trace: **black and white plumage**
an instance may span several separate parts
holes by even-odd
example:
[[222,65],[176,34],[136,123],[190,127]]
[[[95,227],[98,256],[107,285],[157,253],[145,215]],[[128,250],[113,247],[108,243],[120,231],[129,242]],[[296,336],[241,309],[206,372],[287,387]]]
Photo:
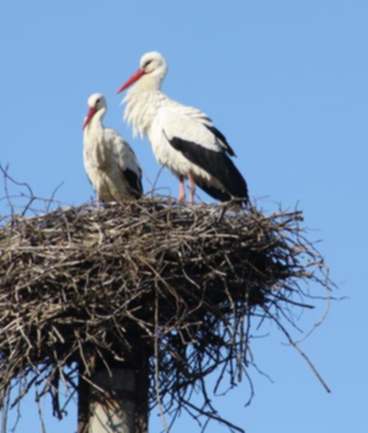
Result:
[[84,135],[84,166],[88,177],[96,193],[99,206],[101,201],[106,202],[120,202],[129,197],[140,198],[143,192],[142,185],[142,171],[132,149],[119,133],[112,129],[103,127],[103,119],[107,110],[106,100],[102,94],[96,93],[90,96],[88,100],[89,110],[83,125]]
[[148,52],[140,59],[140,66],[136,73],[119,89],[118,94],[132,85],[123,101],[126,105],[124,117],[133,127],[134,134],[147,135],[151,143],[155,157],[159,163],[168,168],[179,178],[180,184],[179,200],[185,200],[184,178],[188,178],[190,190],[190,201],[194,202],[195,183],[211,196],[221,201],[227,201],[235,198],[246,204],[248,200],[248,192],[246,182],[234,164],[231,157],[236,155],[222,133],[214,127],[210,119],[202,112],[195,108],[182,105],[170,99],[160,90],[162,82],[167,72],[167,63],[161,54],[157,52]]

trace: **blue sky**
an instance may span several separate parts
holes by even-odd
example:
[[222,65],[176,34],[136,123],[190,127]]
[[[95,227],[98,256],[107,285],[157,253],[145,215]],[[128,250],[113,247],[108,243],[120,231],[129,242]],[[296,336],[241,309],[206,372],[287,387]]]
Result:
[[[349,299],[333,303],[327,320],[301,345],[333,391],[330,395],[325,392],[300,356],[292,349],[283,345],[284,339],[276,328],[264,326],[269,336],[256,342],[253,348],[258,366],[273,379],[273,383],[253,371],[256,395],[250,407],[243,407],[247,399],[246,384],[216,402],[222,414],[251,433],[270,431],[290,433],[365,431],[368,427],[366,366],[368,361],[366,346],[368,323],[366,310],[368,303],[366,267],[368,238],[366,229],[368,208],[367,139],[368,99],[368,3],[363,0],[279,0],[211,2],[188,0],[181,2],[168,1],[66,0],[57,2],[14,0],[0,3],[1,66],[0,70],[1,108],[0,164],[10,164],[10,173],[16,180],[29,183],[37,196],[48,198],[62,182],[55,199],[76,205],[87,202],[94,195],[84,172],[82,158],[82,125],[88,96],[96,91],[104,93],[110,106],[104,123],[118,130],[131,142],[144,170],[146,191],[159,171],[148,142],[132,138],[131,130],[122,120],[121,95],[115,96],[116,91],[137,68],[142,53],[159,50],[168,60],[169,72],[163,88],[171,98],[204,110],[228,139],[238,156],[235,162],[248,182],[250,193],[269,213],[280,204],[286,208],[298,207],[304,212],[305,226],[311,228],[310,239],[323,241],[318,246],[331,270],[331,278],[340,285],[336,296]],[[17,432],[40,431],[33,403],[26,399]],[[47,428],[55,433],[75,430],[75,414],[72,409],[69,416],[61,423],[47,416]],[[165,170],[157,182],[164,193],[178,195],[178,182]],[[301,326],[307,331],[324,311],[322,302],[317,312],[303,315]],[[188,419],[177,421],[174,432],[188,432]],[[0,216],[9,212],[5,201],[0,201]],[[159,431],[160,421],[153,416],[152,431]],[[213,423],[211,432],[225,431]]]

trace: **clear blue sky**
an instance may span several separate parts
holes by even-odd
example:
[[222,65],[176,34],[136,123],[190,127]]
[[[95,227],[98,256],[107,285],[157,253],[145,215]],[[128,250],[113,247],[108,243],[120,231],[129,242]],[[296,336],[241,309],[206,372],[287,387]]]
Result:
[[[326,0],[198,1],[141,0],[137,1],[105,0],[21,1],[13,0],[0,3],[1,66],[0,71],[1,107],[0,163],[10,165],[10,174],[19,181],[28,182],[38,196],[48,198],[59,184],[63,182],[55,198],[78,206],[94,196],[84,172],[82,160],[82,123],[87,110],[86,100],[92,92],[104,92],[110,107],[104,123],[121,132],[133,146],[145,172],[145,188],[149,189],[148,179],[153,182],[159,170],[147,141],[132,138],[131,131],[122,121],[122,109],[116,91],[137,68],[141,54],[153,50],[161,51],[170,65],[164,89],[172,98],[205,111],[228,139],[238,156],[236,163],[247,180],[252,198],[263,197],[262,206],[270,212],[280,203],[287,208],[299,207],[305,213],[305,225],[313,229],[309,238],[322,240],[319,246],[331,270],[331,278],[341,286],[336,296],[348,296],[348,300],[334,303],[326,321],[302,346],[332,390],[330,396],[325,392],[300,356],[292,349],[281,344],[285,340],[276,329],[265,326],[262,331],[272,335],[258,341],[253,348],[258,366],[273,379],[274,384],[253,371],[256,395],[251,406],[243,409],[248,393],[245,385],[216,402],[222,414],[251,433],[277,432],[284,433],[368,432],[367,387],[367,311],[368,299],[366,265],[367,259],[368,121],[368,1]],[[18,429],[20,433],[40,431],[34,405],[26,399]],[[47,416],[47,429],[55,433],[75,430],[75,413],[71,409],[70,416],[60,423]],[[178,182],[167,172],[163,172],[157,185],[177,196]],[[317,314],[304,314],[301,326],[307,331],[323,311],[322,303]],[[189,421],[183,418],[173,428],[176,433],[188,433]],[[0,201],[0,215],[8,212],[5,201]],[[153,417],[152,431],[159,431],[160,422]],[[223,430],[214,423],[209,431],[216,433]],[[192,425],[191,432],[200,430]]]

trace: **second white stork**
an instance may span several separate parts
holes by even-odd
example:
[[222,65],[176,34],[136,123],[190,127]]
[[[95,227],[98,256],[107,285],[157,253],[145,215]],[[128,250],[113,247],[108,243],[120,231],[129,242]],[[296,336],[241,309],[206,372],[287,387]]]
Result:
[[100,207],[100,202],[121,202],[128,197],[140,198],[143,192],[142,183],[142,172],[135,155],[128,143],[114,130],[103,126],[103,119],[107,110],[107,106],[106,101],[103,95],[99,93],[95,93],[90,96],[88,100],[89,110],[83,125],[84,135],[84,164],[87,175],[97,195],[98,204]]
[[118,91],[118,94],[132,85],[123,101],[126,105],[124,117],[133,127],[134,134],[147,135],[158,163],[168,168],[179,178],[180,184],[179,200],[185,200],[185,193],[184,178],[189,178],[190,202],[194,203],[195,184],[212,197],[221,201],[236,199],[243,203],[248,202],[248,195],[247,184],[230,157],[236,155],[224,136],[218,129],[214,127],[209,117],[198,109],[182,105],[166,96],[161,90],[161,84],[167,73],[167,63],[161,54],[157,52],[149,52],[142,56],[139,68]]

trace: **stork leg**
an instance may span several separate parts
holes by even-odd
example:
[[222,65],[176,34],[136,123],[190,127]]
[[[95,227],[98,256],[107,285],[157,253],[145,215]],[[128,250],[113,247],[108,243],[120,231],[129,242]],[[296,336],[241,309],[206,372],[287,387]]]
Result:
[[189,186],[190,194],[190,203],[193,204],[194,204],[194,196],[196,187],[193,173],[191,172],[189,172],[188,175]]
[[184,183],[184,179],[181,175],[179,178],[180,186],[180,192],[178,198],[179,201],[184,201],[186,197],[185,187]]

